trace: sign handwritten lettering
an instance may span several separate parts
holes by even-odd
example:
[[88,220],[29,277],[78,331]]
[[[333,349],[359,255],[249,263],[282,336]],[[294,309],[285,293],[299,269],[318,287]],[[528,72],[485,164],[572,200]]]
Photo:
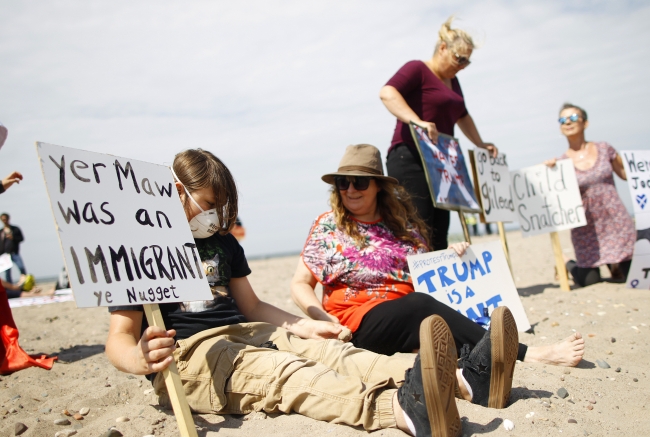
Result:
[[169,169],[165,166],[37,142],[37,149],[75,301],[79,307],[111,306],[190,301],[211,299],[212,295]]
[[499,153],[496,157],[492,157],[489,152],[484,149],[476,147],[473,152],[476,171],[476,182],[479,186],[478,190],[482,207],[486,222],[490,223],[495,222],[509,222],[516,221],[515,208],[511,186],[510,175],[505,154]]
[[587,224],[583,205],[572,161],[569,159],[557,161],[557,165],[551,168],[543,164],[538,165],[511,172],[511,181],[516,210],[523,236],[530,236],[580,227]]
[[621,155],[626,172],[628,187],[631,194],[637,232],[637,238],[634,248],[634,253],[627,280],[627,286],[631,288],[650,289],[650,206],[647,202],[650,198],[650,151],[634,150],[636,151],[622,151]]
[[487,307],[490,313],[498,306],[508,306],[514,317],[519,331],[525,331],[531,328],[515,286],[500,241],[494,241],[487,243],[472,245],[463,256],[459,257],[453,250],[445,250],[410,256],[407,259],[415,290],[427,294],[473,320],[477,319],[483,315],[483,309]]

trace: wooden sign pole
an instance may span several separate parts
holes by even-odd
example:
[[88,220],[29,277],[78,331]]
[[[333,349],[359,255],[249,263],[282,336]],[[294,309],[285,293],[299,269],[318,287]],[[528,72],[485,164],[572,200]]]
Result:
[[471,244],[471,240],[468,227],[467,228],[467,223],[466,223],[464,214],[462,211],[458,211],[459,216],[461,223],[464,235],[465,241],[470,244]]
[[[183,437],[198,437],[191,412],[187,401],[185,395],[181,380],[175,361],[173,361],[163,372],[165,382],[169,396],[178,425],[180,435]],[[149,326],[156,326],[166,330],[159,306],[158,304],[143,305]]]
[[505,229],[503,223],[504,222],[497,222],[497,225],[501,243],[505,254],[506,260],[510,269],[512,275],[513,272],[512,269],[512,265],[510,260],[509,251],[506,238]]
[[560,283],[560,289],[564,291],[570,291],[568,279],[568,274],[562,254],[562,250],[559,238],[558,232],[551,232],[550,235],[556,262],[556,267]]

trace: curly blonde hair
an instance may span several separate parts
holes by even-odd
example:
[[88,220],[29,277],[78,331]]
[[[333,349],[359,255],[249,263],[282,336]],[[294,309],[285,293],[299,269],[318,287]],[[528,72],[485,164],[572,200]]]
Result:
[[[418,215],[409,195],[404,188],[397,184],[375,177],[375,182],[381,189],[377,194],[377,208],[382,221],[391,232],[399,239],[411,243],[416,247],[420,247],[429,250],[428,227]],[[364,247],[367,243],[358,231],[357,222],[352,219],[352,215],[345,207],[339,190],[334,185],[331,190],[329,202],[334,213],[337,226],[352,238],[359,247]],[[419,233],[420,239],[412,233],[413,229]]]

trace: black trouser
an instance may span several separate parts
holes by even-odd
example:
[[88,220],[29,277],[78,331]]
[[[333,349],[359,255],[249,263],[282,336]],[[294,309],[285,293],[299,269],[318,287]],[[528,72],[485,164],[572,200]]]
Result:
[[448,248],[447,238],[450,221],[450,211],[434,208],[432,199],[420,157],[416,155],[404,144],[400,144],[393,148],[387,158],[387,171],[388,175],[397,179],[411,197],[413,203],[417,210],[418,214],[424,221],[429,228],[429,239],[433,250],[442,250]]
[[[359,327],[353,336],[352,343],[357,347],[369,350],[379,354],[390,355],[399,352],[409,353],[420,348],[419,331],[421,322],[426,318],[432,315],[438,315],[443,318],[449,327],[454,338],[458,356],[462,346],[467,343],[472,349],[482,339],[485,333],[485,329],[461,314],[430,296],[423,293],[413,292],[401,298],[384,302],[371,309],[363,318]],[[519,344],[518,360],[523,361],[527,350],[527,345]]]
[[[566,268],[571,274],[576,284],[582,287],[590,286],[597,283],[602,282],[599,267],[589,268],[578,267],[576,261],[571,260],[566,263]],[[631,260],[620,262],[618,265],[619,270],[623,277],[623,278],[627,278],[631,264]],[[612,272],[613,265],[608,263],[608,267]]]

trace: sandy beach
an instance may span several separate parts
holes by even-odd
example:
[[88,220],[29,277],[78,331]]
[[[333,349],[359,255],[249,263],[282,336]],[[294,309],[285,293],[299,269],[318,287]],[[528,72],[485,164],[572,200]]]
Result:
[[[537,364],[517,363],[511,400],[507,408],[500,410],[483,408],[464,401],[458,401],[465,436],[491,435],[570,436],[650,436],[650,383],[648,379],[648,341],[650,333],[650,291],[626,289],[622,284],[603,283],[569,292],[561,291],[554,278],[552,250],[549,235],[523,239],[519,232],[509,232],[508,237],[516,284],[534,332],[520,334],[520,341],[533,346],[557,341],[577,330],[586,338],[586,356],[577,368],[568,368]],[[21,334],[20,344],[30,354],[57,354],[59,360],[50,371],[32,368],[0,377],[0,436],[13,436],[17,422],[28,426],[23,436],[53,436],[60,431],[73,428],[79,436],[101,436],[113,426],[125,436],[177,436],[178,432],[172,411],[160,408],[146,378],[120,373],[110,365],[103,352],[107,333],[109,316],[106,308],[77,309],[73,301],[46,305],[15,308],[13,314]],[[269,415],[256,413],[248,416],[193,415],[199,436],[353,436],[368,434],[361,429],[321,422],[297,415]],[[251,282],[260,298],[295,314],[301,314],[290,298],[289,284],[299,256],[251,260]],[[63,414],[64,410],[74,415],[83,408],[90,410],[80,421]],[[567,255],[572,256],[568,232],[560,236]],[[399,436],[405,434],[393,429],[374,432],[378,436]],[[503,426],[504,418],[514,422],[515,429],[507,432]],[[490,241],[497,236],[475,238],[474,242]],[[564,399],[556,394],[562,387],[569,393]],[[58,425],[53,422],[63,417],[70,425]],[[606,361],[611,368],[601,368],[596,360]]]

